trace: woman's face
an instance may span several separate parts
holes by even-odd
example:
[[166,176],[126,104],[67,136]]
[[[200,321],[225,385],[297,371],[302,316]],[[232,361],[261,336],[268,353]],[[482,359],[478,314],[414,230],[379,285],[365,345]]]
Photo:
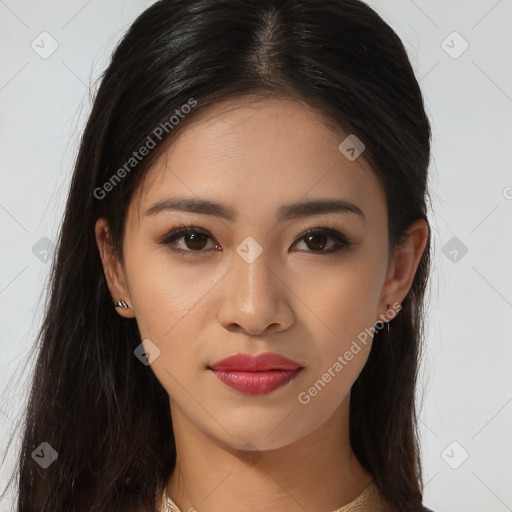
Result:
[[[318,113],[293,100],[261,99],[251,104],[245,101],[218,104],[198,121],[186,126],[154,166],[129,207],[124,243],[125,264],[122,279],[127,287],[115,299],[124,298],[133,309],[119,313],[136,318],[145,347],[154,358],[154,345],[160,352],[150,366],[170,396],[171,411],[206,434],[236,449],[250,442],[261,450],[279,448],[319,429],[348,400],[350,388],[364,366],[372,344],[368,332],[386,311],[386,303],[400,302],[405,295],[387,288],[388,260],[387,212],[384,193],[373,171],[362,158],[350,159],[338,147],[349,134],[332,132]],[[247,383],[255,389],[235,389],[218,378],[230,372],[215,373],[209,368],[216,362],[236,353],[259,354],[267,352],[278,353],[303,367],[293,374],[271,371],[262,377],[231,373],[231,382]],[[303,206],[316,201],[344,202],[347,206],[320,212]],[[273,379],[268,375],[279,375],[287,381],[272,391],[260,384]],[[192,234],[169,237],[179,224],[193,227]],[[182,206],[194,200],[198,211],[170,207],[179,200]]]

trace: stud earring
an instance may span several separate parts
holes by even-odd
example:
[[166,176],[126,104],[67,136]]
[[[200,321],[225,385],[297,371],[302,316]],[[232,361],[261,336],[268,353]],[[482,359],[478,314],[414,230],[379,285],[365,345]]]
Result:
[[120,300],[115,303],[114,302],[114,307],[119,307],[124,310],[125,310],[131,307],[122,299],[120,299]]

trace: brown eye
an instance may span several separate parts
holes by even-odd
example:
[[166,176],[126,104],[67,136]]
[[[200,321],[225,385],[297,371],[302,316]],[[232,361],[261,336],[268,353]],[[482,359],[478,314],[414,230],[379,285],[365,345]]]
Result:
[[201,233],[193,232],[183,236],[184,241],[187,247],[188,248],[194,250],[200,250],[204,248],[207,242],[208,236]]
[[[336,252],[340,250],[345,249],[354,244],[338,231],[328,228],[315,228],[309,230],[298,238],[295,243],[303,241],[307,248],[306,252],[309,252],[321,254],[326,254]],[[325,246],[329,246],[329,240],[334,242],[327,250]]]
[[[182,254],[195,256],[195,253],[207,252],[208,250],[207,246],[208,240],[212,240],[208,234],[200,229],[189,226],[180,226],[163,237],[158,243],[168,246],[171,250]],[[219,248],[219,246],[213,243],[213,249]]]
[[324,234],[313,234],[311,235],[307,235],[304,239],[309,248],[313,250],[318,250],[320,251],[324,249],[327,243],[328,237]]

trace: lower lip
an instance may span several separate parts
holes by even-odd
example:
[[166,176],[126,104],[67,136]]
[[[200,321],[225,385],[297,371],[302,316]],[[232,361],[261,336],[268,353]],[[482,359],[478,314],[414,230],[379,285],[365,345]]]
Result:
[[276,370],[256,372],[257,371],[229,371],[211,370],[218,379],[230,387],[236,390],[247,394],[256,395],[260,395],[268,393],[285,385],[293,380],[298,374],[302,368],[295,370]]

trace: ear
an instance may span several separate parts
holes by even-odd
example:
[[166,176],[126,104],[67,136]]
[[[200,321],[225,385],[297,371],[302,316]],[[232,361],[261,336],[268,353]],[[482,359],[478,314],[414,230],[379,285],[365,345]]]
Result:
[[[403,244],[397,247],[391,260],[381,294],[379,309],[384,314],[389,308],[389,304],[401,303],[406,297],[411,287],[418,266],[425,249],[428,239],[430,229],[428,223],[423,219],[416,219],[409,227],[406,231],[406,239]],[[383,319],[380,315],[379,319]]]
[[133,306],[126,282],[126,277],[121,263],[114,254],[108,222],[103,218],[99,218],[95,225],[95,235],[106,280],[111,295],[114,309],[114,303],[122,299],[128,304],[129,308],[124,310],[120,307],[115,307],[115,309],[123,318],[131,318],[135,317]]

